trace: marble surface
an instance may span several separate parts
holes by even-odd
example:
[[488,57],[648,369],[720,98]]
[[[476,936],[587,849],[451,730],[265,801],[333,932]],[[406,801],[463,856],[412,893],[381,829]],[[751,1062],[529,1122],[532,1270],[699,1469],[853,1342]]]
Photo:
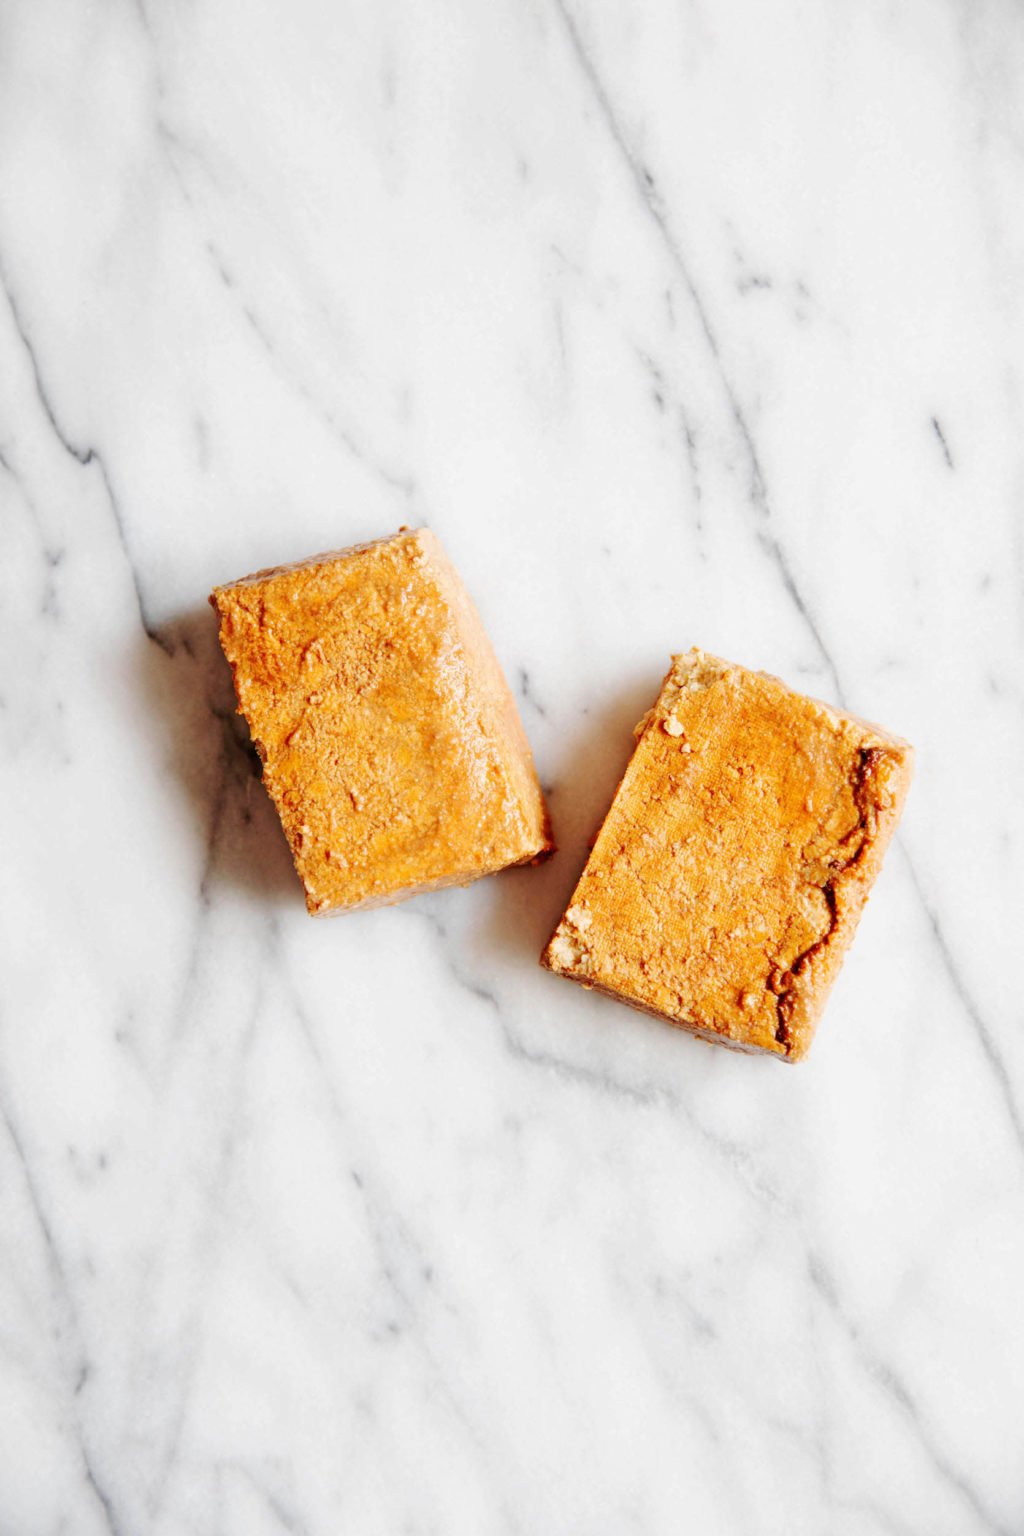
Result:
[[[1024,1529],[1024,1049],[1019,982],[1024,864],[1024,11],[1005,0],[854,6],[598,0],[291,0],[8,0],[0,10],[0,773],[0,1531],[3,1536],[625,1533],[1016,1533]],[[909,809],[808,1063],[796,1069],[716,1051],[540,972],[535,962],[672,650],[696,644],[783,677],[905,733],[920,749]],[[553,863],[378,912],[313,923],[238,730],[205,596],[216,580],[421,521],[440,533],[478,602],[520,700],[563,848]]]

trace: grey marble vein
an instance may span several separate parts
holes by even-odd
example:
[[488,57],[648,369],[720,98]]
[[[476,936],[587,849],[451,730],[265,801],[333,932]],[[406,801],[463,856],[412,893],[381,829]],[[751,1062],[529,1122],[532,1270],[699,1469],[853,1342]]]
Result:
[[[12,0],[0,49],[0,527],[0,1529],[12,1535],[219,1536],[525,1532],[726,1536],[1013,1533],[1024,1514],[1021,1144],[1024,1067],[1016,970],[1022,883],[1024,205],[1020,197],[1024,18],[1010,6],[845,13],[792,0],[761,15],[698,4],[634,9],[560,0],[481,11],[414,6],[107,5]],[[919,763],[906,814],[807,1062],[792,1070],[715,1051],[543,972],[537,963],[671,652],[695,643],[856,710],[915,742]],[[312,922],[238,718],[205,594],[234,575],[430,519],[468,582],[521,708],[562,851],[549,863],[386,909]]]

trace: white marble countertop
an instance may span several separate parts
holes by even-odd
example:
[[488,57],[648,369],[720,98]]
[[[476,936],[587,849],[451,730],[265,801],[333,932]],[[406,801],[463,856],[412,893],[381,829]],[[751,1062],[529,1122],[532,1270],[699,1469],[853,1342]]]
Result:
[[[317,1],[8,0],[0,15],[0,582],[3,859],[0,988],[0,1531],[3,1536],[420,1536],[839,1533],[950,1536],[1024,1531],[1024,1049],[1019,982],[1024,826],[1024,12],[1000,0],[968,5],[565,0]],[[907,813],[808,1062],[796,1069],[716,1051],[543,973],[535,962],[671,653],[695,643],[845,705],[914,740],[919,766]],[[309,920],[273,814],[243,750],[205,596],[216,580],[421,521],[438,531],[474,594],[519,697],[563,849],[550,865],[328,924]]]

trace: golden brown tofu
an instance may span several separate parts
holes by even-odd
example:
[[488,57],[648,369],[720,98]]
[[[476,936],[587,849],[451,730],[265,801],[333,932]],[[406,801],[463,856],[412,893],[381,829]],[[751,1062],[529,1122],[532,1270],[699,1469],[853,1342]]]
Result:
[[547,812],[515,704],[477,613],[435,536],[422,529],[251,576],[214,590],[210,600],[219,613],[221,644],[233,671],[238,701],[264,765],[263,780],[278,810],[312,914],[390,903],[417,892],[459,883],[543,856],[552,848]]
[[548,969],[619,999],[711,1041],[796,1061],[805,1054],[899,817],[912,773],[912,749],[900,739],[788,689],[778,680],[694,650],[674,659],[655,706],[637,727],[637,745],[573,896],[541,958]]

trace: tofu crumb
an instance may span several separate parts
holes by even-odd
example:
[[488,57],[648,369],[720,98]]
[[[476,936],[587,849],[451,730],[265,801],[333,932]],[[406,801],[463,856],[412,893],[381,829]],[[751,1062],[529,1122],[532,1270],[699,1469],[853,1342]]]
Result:
[[586,951],[576,935],[561,931],[552,939],[549,949],[549,954],[556,967],[567,970],[589,970],[589,958]]

